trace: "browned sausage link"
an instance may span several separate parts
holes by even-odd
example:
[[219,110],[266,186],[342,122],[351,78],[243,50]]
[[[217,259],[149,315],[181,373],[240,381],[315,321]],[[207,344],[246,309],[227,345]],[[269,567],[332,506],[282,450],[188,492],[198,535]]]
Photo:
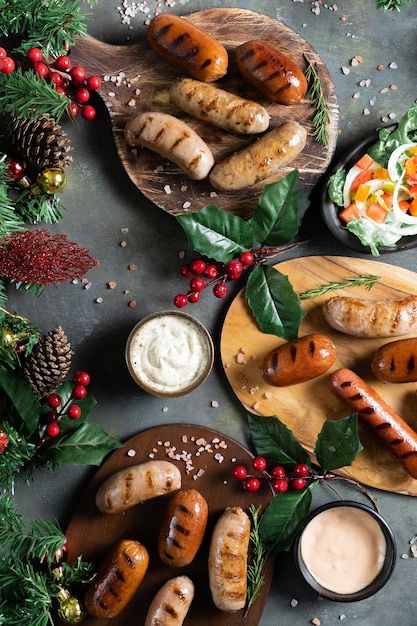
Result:
[[377,435],[400,461],[405,469],[413,478],[417,478],[417,435],[403,419],[400,415],[395,412],[377,393],[358,376],[349,369],[340,369],[330,375],[330,389],[352,409],[357,412],[360,418],[374,430]]
[[104,618],[110,618],[116,616],[127,604],[141,583],[148,567],[149,558],[145,547],[138,542],[129,540],[122,540],[115,546],[100,565],[96,576],[87,591],[85,602],[88,611],[93,617]]
[[164,59],[176,65],[192,76],[200,80],[209,82],[219,79],[226,73],[228,64],[228,55],[223,45],[213,37],[187,20],[171,14],[163,14],[153,18],[148,26],[147,33],[148,42],[155,51]]
[[159,535],[158,552],[162,561],[175,567],[182,567],[188,565],[194,558],[202,542],[207,523],[208,509],[207,502],[198,491],[191,489],[180,491],[171,497],[165,512]]
[[334,364],[336,357],[336,350],[334,344],[327,336],[320,334],[313,334],[283,344],[266,356],[263,367],[263,376],[267,383],[277,386],[285,386],[307,381],[324,373]]
[[371,365],[372,370],[376,377],[386,382],[401,383],[413,382],[417,381],[417,337],[391,342],[380,347],[378,351],[376,352]]
[[235,52],[239,70],[245,80],[249,81],[255,88],[268,98],[279,103],[286,105],[296,104],[304,97],[307,91],[307,81],[302,71],[292,60],[272,46],[262,41],[254,40],[245,43],[237,47]]

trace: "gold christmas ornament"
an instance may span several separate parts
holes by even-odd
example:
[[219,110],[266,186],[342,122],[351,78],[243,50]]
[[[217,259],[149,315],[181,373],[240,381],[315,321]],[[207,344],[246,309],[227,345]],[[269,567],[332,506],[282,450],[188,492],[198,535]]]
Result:
[[68,589],[61,588],[57,596],[58,602],[59,602],[58,613],[59,618],[66,624],[80,624],[85,618],[87,614],[85,609],[79,599],[69,593]]
[[52,167],[43,169],[38,175],[37,184],[43,192],[50,194],[58,193],[62,191],[66,185],[67,179],[64,169],[60,167]]
[[29,333],[25,331],[14,332],[10,329],[6,327],[1,331],[3,335],[3,343],[5,347],[13,349],[20,343],[27,340],[29,337]]

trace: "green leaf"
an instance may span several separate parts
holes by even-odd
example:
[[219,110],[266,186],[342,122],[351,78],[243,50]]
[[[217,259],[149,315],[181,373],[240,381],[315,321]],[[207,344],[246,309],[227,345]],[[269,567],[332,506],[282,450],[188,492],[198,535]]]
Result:
[[60,430],[62,434],[76,430],[83,423],[87,420],[92,408],[98,403],[93,396],[89,394],[86,398],[73,401],[81,408],[81,417],[77,420],[72,420],[65,414],[61,417],[60,422]]
[[284,465],[300,463],[305,463],[310,464],[310,457],[289,429],[275,416],[258,416],[248,413],[247,415],[252,446],[258,455],[266,458],[269,464],[276,465]]
[[247,282],[246,291],[246,298],[260,329],[264,333],[276,335],[287,340],[297,339],[300,324],[303,318],[304,314],[299,298],[293,289],[287,277],[270,266],[257,266],[252,272]]
[[29,435],[33,434],[38,424],[41,407],[39,401],[26,383],[22,378],[11,373],[5,370],[0,370],[0,387],[10,400],[23,422]]
[[67,435],[55,442],[44,451],[44,458],[49,461],[57,465],[70,464],[76,464],[99,465],[107,454],[113,450],[122,447],[122,444],[103,431],[97,424],[90,422],[86,422],[80,426],[77,430]]
[[305,213],[309,205],[309,201],[301,185],[298,170],[293,170],[289,175],[274,183],[266,185],[261,195],[256,209],[249,222],[254,232],[255,240],[263,245],[272,246],[278,246],[292,241],[298,231]]
[[417,141],[417,106],[413,105],[400,119],[396,128],[392,130],[388,129],[382,129],[379,134],[379,140],[368,150],[368,154],[383,167],[387,167],[389,158],[392,152],[398,147],[403,144]]
[[328,194],[331,201],[338,206],[343,207],[344,205],[344,200],[343,191],[347,174],[345,168],[340,168],[329,178],[328,185]]
[[231,260],[242,252],[252,248],[254,241],[253,233],[250,224],[239,217],[212,205],[208,205],[200,211],[177,216],[177,218],[185,232],[189,242],[194,250],[218,261],[226,263]]
[[[391,229],[388,220],[384,223],[379,223],[367,218],[357,218],[349,222],[346,226],[347,230],[356,236],[362,245],[370,248],[372,255],[377,257],[380,253],[378,248],[383,247],[395,248],[396,244],[401,238],[402,234],[397,232],[397,229]],[[408,234],[404,229],[404,235]]]
[[316,442],[315,453],[319,464],[324,471],[331,470],[351,465],[359,452],[363,449],[358,434],[358,415],[356,413],[341,419],[335,420],[326,420]]
[[299,492],[291,492],[277,495],[266,509],[261,519],[260,526],[260,533],[262,541],[268,549],[279,551],[286,551],[290,549],[292,544],[309,512],[312,498],[311,485],[304,490]]

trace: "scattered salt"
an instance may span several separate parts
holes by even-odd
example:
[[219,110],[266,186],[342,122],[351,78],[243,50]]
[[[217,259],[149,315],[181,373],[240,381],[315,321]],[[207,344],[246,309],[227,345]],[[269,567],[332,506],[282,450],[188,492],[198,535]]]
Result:
[[132,457],[136,456],[136,451],[132,449],[129,449],[127,453],[127,456]]

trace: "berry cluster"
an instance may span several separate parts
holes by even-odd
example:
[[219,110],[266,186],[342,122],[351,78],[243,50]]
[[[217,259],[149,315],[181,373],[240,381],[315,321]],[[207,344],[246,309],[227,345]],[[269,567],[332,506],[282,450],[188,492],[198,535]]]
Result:
[[15,69],[15,64],[12,58],[11,58],[7,55],[7,51],[4,48],[0,47],[0,72],[6,74],[12,73]]
[[287,472],[282,465],[273,466],[269,473],[267,466],[267,462],[264,457],[258,456],[253,459],[251,467],[254,471],[263,473],[256,476],[250,475],[247,468],[243,465],[236,465],[233,470],[233,475],[236,480],[243,481],[244,488],[248,491],[253,492],[258,491],[262,481],[266,481],[270,483],[275,493],[285,493],[289,488],[294,491],[301,491],[307,486],[308,482],[314,479],[307,464],[302,463],[296,464],[293,468],[292,473]]
[[62,406],[62,399],[59,394],[53,393],[48,396],[46,402],[48,406],[51,410],[44,415],[47,426],[45,432],[49,437],[54,438],[60,434],[59,420],[65,415],[74,420],[78,420],[81,416],[82,412],[80,406],[73,401],[86,399],[87,393],[87,387],[90,382],[90,376],[87,372],[79,371],[74,374],[73,381],[73,386],[72,393],[69,399]]
[[84,67],[80,66],[72,66],[69,56],[59,56],[52,64],[48,64],[44,58],[42,52],[39,48],[31,48],[27,54],[27,59],[31,64],[35,73],[41,77],[51,82],[57,92],[68,97],[71,101],[68,108],[68,112],[71,117],[76,117],[80,111],[83,118],[90,121],[94,119],[96,115],[96,109],[88,103],[91,97],[91,93],[99,90],[101,86],[101,80],[99,76],[94,75],[87,77]]
[[178,294],[174,299],[174,304],[179,308],[183,308],[189,303],[195,303],[199,302],[201,296],[201,292],[208,287],[213,286],[213,293],[218,298],[224,298],[227,294],[227,288],[226,283],[227,279],[234,280],[238,280],[244,270],[254,265],[257,261],[257,254],[251,251],[245,251],[237,258],[230,261],[226,264],[215,262],[206,263],[201,259],[194,260],[189,264],[181,267],[181,274],[187,278],[191,278],[189,291],[185,294]]

